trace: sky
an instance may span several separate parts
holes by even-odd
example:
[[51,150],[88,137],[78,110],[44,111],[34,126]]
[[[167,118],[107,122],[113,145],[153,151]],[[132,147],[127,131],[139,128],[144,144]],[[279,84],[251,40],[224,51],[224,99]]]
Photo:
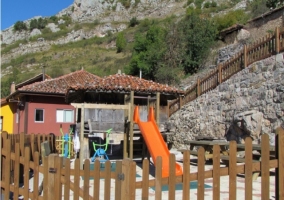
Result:
[[33,17],[37,16],[48,17],[52,16],[56,14],[60,11],[69,6],[75,1],[73,0],[1,0],[1,30],[6,30],[4,29],[8,28],[14,24],[18,21],[24,21]]

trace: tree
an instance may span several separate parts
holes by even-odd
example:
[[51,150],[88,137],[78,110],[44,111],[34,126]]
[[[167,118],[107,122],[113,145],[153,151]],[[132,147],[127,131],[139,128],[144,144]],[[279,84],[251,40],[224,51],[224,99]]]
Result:
[[140,70],[142,70],[143,78],[152,80],[156,80],[156,76],[157,71],[161,64],[164,54],[166,50],[166,45],[165,40],[166,30],[163,28],[155,25],[150,27],[146,34],[147,35],[138,34],[135,36],[134,51],[130,63],[128,67],[128,73],[135,75],[139,75]]
[[127,44],[126,39],[123,32],[119,32],[121,33],[118,33],[116,40],[117,53],[118,53],[122,52],[125,48]]
[[30,22],[30,24],[29,29],[32,30],[36,28],[37,28],[38,25],[37,20],[38,19],[32,19]]
[[199,17],[199,15],[193,12],[188,15],[182,20],[178,23],[179,36],[181,39],[179,45],[180,50],[182,59],[182,65],[184,70],[186,74],[189,73],[194,73],[198,70],[206,56],[211,46],[216,38],[217,30],[212,21],[208,19]]
[[17,21],[14,25],[13,29],[14,27],[14,31],[18,31],[27,30],[27,28],[26,24],[22,21]]

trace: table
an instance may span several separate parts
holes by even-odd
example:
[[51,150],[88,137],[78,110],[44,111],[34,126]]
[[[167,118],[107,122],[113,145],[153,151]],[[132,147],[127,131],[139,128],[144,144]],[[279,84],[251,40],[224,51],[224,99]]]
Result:
[[[208,140],[203,140],[195,141],[197,140],[193,140],[189,141],[185,141],[184,143],[188,145],[189,145],[190,153],[192,155],[197,155],[197,151],[194,150],[195,147],[203,147],[205,151],[205,160],[208,160],[213,158],[213,146],[217,144],[218,145],[220,146],[220,154],[223,155],[228,155],[228,151],[229,142],[222,140],[212,140],[214,141]],[[188,149],[179,150],[183,152],[184,151],[189,149],[187,148]]]

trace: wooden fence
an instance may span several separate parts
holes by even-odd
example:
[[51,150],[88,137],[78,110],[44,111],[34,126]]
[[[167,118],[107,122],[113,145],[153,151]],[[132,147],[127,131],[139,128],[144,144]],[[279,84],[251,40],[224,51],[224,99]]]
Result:
[[268,35],[247,46],[244,44],[243,50],[227,61],[221,64],[215,69],[209,73],[206,77],[197,80],[197,83],[193,85],[185,91],[185,94],[183,98],[180,98],[170,102],[168,102],[168,116],[170,116],[175,112],[180,109],[183,105],[195,99],[199,96],[215,88],[220,84],[225,81],[238,72],[247,67],[254,62],[264,59],[284,51],[284,27],[276,27],[274,35]]
[[[139,182],[136,177],[136,164],[133,160],[127,159],[115,162],[116,168],[113,172],[111,162],[107,160],[103,171],[98,160],[95,161],[93,169],[91,169],[90,160],[86,159],[84,162],[84,170],[80,170],[80,162],[78,158],[72,162],[68,159],[64,160],[56,154],[52,154],[47,157],[43,157],[44,165],[40,164],[40,156],[39,152],[33,152],[33,160],[30,159],[30,147],[26,146],[24,152],[21,152],[20,143],[15,143],[13,151],[10,138],[2,137],[2,146],[1,150],[2,166],[2,172],[1,185],[5,199],[9,199],[9,195],[13,193],[13,199],[18,199],[18,195],[24,196],[24,199],[91,199],[103,199],[107,200],[112,199],[120,200],[137,199],[144,199],[155,198],[156,200],[165,199],[181,199],[186,200],[191,199],[190,194],[190,181],[197,181],[197,199],[202,200],[205,198],[204,194],[205,190],[204,185],[206,179],[212,179],[212,199],[220,199],[221,195],[220,188],[221,190],[220,178],[223,176],[229,176],[229,199],[238,199],[245,198],[246,200],[253,199],[253,184],[252,175],[254,171],[260,171],[261,175],[261,199],[268,199],[272,196],[280,200],[284,200],[284,128],[277,128],[275,151],[276,155],[270,158],[269,149],[269,138],[266,134],[261,137],[261,161],[253,162],[252,141],[250,137],[245,140],[245,159],[244,163],[237,163],[237,146],[235,141],[230,142],[229,147],[229,163],[227,167],[220,167],[220,148],[217,144],[213,148],[212,170],[205,170],[205,153],[202,147],[198,149],[198,157],[197,172],[190,172],[190,151],[185,151],[183,157],[183,175],[179,176],[175,176],[175,155],[171,153],[169,164],[170,166],[168,178],[162,178],[162,161],[160,156],[157,159],[154,178],[149,178],[149,162],[146,158],[143,162],[142,178],[141,176]],[[238,194],[237,181],[237,174],[244,174],[245,191],[244,198]],[[24,166],[24,187],[19,186],[19,171],[20,165]],[[176,183],[182,183],[184,189],[179,194],[179,198],[176,197],[177,194],[175,189]],[[275,168],[275,179],[270,183],[270,170]],[[275,185],[275,194],[270,194],[269,185]],[[168,192],[165,194],[162,190],[163,185],[168,185]],[[149,193],[149,187],[155,187],[155,193]],[[31,170],[33,172],[32,179],[29,178]],[[12,169],[11,165],[12,161],[14,165]],[[42,186],[39,180],[43,180]]]

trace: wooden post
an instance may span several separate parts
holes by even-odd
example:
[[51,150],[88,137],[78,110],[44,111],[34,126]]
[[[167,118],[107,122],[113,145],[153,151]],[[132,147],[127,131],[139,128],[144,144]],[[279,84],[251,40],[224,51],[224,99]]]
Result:
[[180,110],[183,105],[183,100],[182,96],[179,96],[179,108]]
[[169,119],[170,115],[170,110],[169,105],[169,101],[167,99],[167,105],[166,110],[167,116]]
[[130,125],[129,129],[130,143],[130,147],[129,158],[132,159],[133,159],[133,128],[134,124],[133,119],[134,103],[134,91],[131,91],[130,96],[130,108],[131,106],[130,115]]
[[275,32],[275,51],[277,55],[280,51],[280,44],[279,31],[279,27],[276,27]]
[[218,81],[220,85],[222,82],[222,66],[220,63],[218,66],[218,70],[219,78],[218,76],[219,80]]
[[129,133],[129,123],[131,119],[130,120],[131,111],[130,113],[131,109],[131,105],[129,100],[129,96],[127,95],[124,96],[124,101],[125,105],[128,104],[129,106],[128,110],[124,110],[125,122],[124,127],[125,125],[124,131],[123,148],[123,159],[126,159],[128,157],[127,152],[128,135]]
[[244,45],[244,53],[243,51],[244,55],[244,68],[246,68],[248,64],[247,63],[247,47],[248,46]]
[[276,158],[278,161],[278,168],[275,169],[276,173],[275,178],[276,187],[275,188],[275,195],[276,199],[284,199],[284,189],[283,191],[284,185],[284,168],[283,170],[284,162],[284,125],[283,123],[281,128],[281,125],[276,131],[276,135],[275,148]]
[[198,78],[197,83],[197,97],[200,96],[201,93],[200,88],[200,78]]
[[156,116],[155,115],[157,125],[159,128],[160,120],[160,94],[158,91],[156,94],[156,105],[155,114]]
[[122,181],[121,188],[121,199],[128,200],[135,199],[135,184],[132,183],[135,183],[136,175],[136,163],[129,159],[124,159],[122,162],[122,171],[120,180]]
[[81,120],[80,135],[80,150],[79,154],[80,158],[79,157],[80,161],[80,167],[81,171],[83,168],[83,164],[84,148],[84,104],[82,104],[81,109]]

